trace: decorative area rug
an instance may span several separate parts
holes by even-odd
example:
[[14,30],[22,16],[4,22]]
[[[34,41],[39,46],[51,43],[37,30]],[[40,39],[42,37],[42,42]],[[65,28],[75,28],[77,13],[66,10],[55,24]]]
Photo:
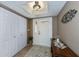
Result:
[[49,47],[39,46],[36,45],[32,47],[27,53],[24,57],[51,57],[51,52]]

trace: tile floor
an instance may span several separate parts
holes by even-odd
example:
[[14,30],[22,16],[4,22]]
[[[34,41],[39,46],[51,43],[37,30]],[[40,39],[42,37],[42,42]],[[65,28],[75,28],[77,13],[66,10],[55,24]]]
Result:
[[50,48],[48,47],[40,46],[36,45],[34,46],[28,51],[24,57],[51,57],[51,55]]
[[49,47],[40,46],[36,45],[30,47],[26,47],[20,51],[20,52],[15,55],[15,57],[51,57],[51,52]]

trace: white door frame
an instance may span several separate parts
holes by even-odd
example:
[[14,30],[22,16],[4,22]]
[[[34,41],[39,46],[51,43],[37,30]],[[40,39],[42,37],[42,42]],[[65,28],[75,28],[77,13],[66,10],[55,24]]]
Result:
[[[44,19],[45,21],[45,19],[49,21],[49,22],[50,27],[49,25],[50,30],[49,31],[50,35],[49,33],[50,39],[50,44],[46,45],[46,46],[50,47],[51,41],[52,35],[53,37],[52,33],[53,29],[52,30],[53,26],[52,27],[53,23],[52,25],[53,21],[52,17],[47,17],[49,18],[43,18],[37,19],[33,19],[33,45],[40,45],[38,41],[36,40],[40,38],[39,37],[37,34],[36,36],[34,30],[35,32],[35,21],[38,20]],[[35,40],[35,38],[36,38],[36,39]]]

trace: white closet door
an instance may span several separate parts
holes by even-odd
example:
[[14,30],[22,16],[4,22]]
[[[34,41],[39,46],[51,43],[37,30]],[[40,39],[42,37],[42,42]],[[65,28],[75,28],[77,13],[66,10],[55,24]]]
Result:
[[13,56],[23,48],[27,45],[26,44],[27,38],[26,39],[27,35],[26,36],[27,31],[26,33],[27,29],[26,31],[27,28],[26,25],[27,27],[26,22],[27,20],[17,15],[2,8],[0,8],[0,56],[6,57],[11,56]]

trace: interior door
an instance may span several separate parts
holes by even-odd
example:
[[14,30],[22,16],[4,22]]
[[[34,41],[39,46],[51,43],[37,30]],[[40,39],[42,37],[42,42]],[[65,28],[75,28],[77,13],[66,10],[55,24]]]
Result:
[[50,17],[48,18],[35,19],[34,22],[35,23],[34,26],[34,41],[33,39],[34,43],[34,44],[39,45],[46,46],[50,47],[50,38],[52,38],[52,18]]

